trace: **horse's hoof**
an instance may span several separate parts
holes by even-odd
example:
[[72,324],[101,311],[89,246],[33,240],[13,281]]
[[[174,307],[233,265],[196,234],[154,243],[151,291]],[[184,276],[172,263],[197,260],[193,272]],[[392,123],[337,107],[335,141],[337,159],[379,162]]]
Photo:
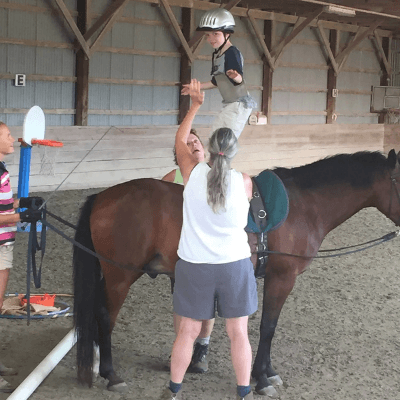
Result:
[[279,375],[274,375],[276,376],[272,376],[268,378],[267,379],[267,380],[270,385],[277,386],[282,386],[283,384],[283,382]]
[[119,383],[112,385],[108,384],[107,387],[108,390],[111,391],[121,393],[125,393],[128,391],[128,387],[126,383],[124,382],[120,383]]
[[255,389],[257,394],[264,396],[267,396],[273,399],[275,399],[279,397],[279,395],[275,388],[271,385],[259,389]]

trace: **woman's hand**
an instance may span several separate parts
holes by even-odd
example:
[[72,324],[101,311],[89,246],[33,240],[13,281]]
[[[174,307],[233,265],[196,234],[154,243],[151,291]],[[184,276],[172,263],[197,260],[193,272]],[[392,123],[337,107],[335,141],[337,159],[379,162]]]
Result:
[[189,87],[189,93],[193,104],[203,105],[205,94],[201,90],[201,82],[197,81],[196,79],[192,79],[190,84]]

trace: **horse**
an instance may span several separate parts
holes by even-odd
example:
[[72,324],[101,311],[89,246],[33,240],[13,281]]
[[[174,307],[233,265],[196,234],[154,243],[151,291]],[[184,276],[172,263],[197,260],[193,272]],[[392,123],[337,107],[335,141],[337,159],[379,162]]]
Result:
[[[77,335],[77,358],[78,380],[91,386],[94,342],[100,346],[100,375],[108,381],[109,390],[118,390],[127,385],[113,370],[111,347],[111,334],[121,307],[132,284],[144,274],[154,277],[159,273],[169,274],[173,282],[174,267],[178,259],[177,250],[182,223],[183,186],[148,178],[134,180],[116,185],[88,198],[81,210],[75,240],[98,254],[98,258],[75,245],[73,255],[74,285],[74,324]],[[282,308],[295,283],[297,276],[303,273],[316,255],[325,236],[364,207],[375,207],[399,227],[400,221],[400,154],[391,149],[387,157],[379,152],[361,152],[331,156],[307,165],[293,168],[276,168],[272,170],[284,183],[289,198],[289,213],[284,223],[278,228],[268,233],[268,247],[271,252],[268,258],[265,269],[262,314],[259,343],[251,374],[256,381],[256,393],[273,396],[273,386],[283,383],[271,364],[271,344]],[[248,233],[253,263],[256,258],[255,249],[257,240],[254,233]]]

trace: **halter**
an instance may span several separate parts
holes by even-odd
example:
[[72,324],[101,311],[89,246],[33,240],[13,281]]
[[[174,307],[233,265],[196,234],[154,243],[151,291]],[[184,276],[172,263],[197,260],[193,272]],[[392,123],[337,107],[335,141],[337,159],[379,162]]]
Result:
[[[392,215],[391,214],[392,206],[393,191],[397,195],[397,199],[399,206],[400,204],[400,193],[398,185],[397,179],[400,175],[400,173],[395,173],[397,174],[390,175],[391,183],[391,190],[389,207],[389,211],[388,216]],[[395,224],[396,226],[400,226],[400,218]]]

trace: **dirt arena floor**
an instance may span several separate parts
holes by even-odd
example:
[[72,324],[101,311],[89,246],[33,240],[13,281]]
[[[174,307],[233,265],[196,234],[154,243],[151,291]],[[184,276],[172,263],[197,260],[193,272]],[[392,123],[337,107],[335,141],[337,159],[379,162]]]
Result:
[[[400,348],[399,327],[400,305],[400,237],[390,242],[356,254],[335,258],[316,260],[298,280],[284,307],[273,343],[273,364],[285,383],[279,390],[281,400],[400,400]],[[169,378],[167,366],[174,336],[172,322],[172,302],[168,277],[160,277],[154,280],[144,275],[132,288],[120,314],[113,336],[113,353],[116,370],[127,382],[129,390],[125,395],[107,391],[105,381],[99,378],[91,389],[79,386],[76,379],[75,349],[71,350],[30,398],[34,400],[105,399],[157,399],[162,388]],[[26,320],[0,319],[0,356],[4,363],[19,370],[19,375],[8,379],[13,384],[19,384],[68,332],[72,326],[72,317],[35,320],[27,326]],[[235,399],[235,382],[229,354],[229,343],[222,319],[217,319],[211,342],[210,371],[203,375],[187,374],[184,384],[186,399],[219,400]],[[373,239],[395,230],[394,224],[373,208],[362,211],[328,235],[323,244],[325,248],[341,247]],[[44,293],[72,293],[71,245],[50,230],[42,275],[42,288],[31,292]],[[49,210],[72,222],[76,222],[80,207],[87,195],[100,190],[58,191],[48,203]],[[20,234],[16,245],[15,260],[8,287],[10,293],[26,293],[26,234]],[[254,355],[257,347],[261,307],[251,318],[249,324],[249,332]],[[263,282],[259,281],[259,298],[261,304]],[[74,231],[64,227],[65,232],[72,236]],[[5,400],[9,395],[0,394],[0,400]],[[60,298],[64,301],[71,302],[71,298]],[[49,193],[42,193],[47,200]]]

